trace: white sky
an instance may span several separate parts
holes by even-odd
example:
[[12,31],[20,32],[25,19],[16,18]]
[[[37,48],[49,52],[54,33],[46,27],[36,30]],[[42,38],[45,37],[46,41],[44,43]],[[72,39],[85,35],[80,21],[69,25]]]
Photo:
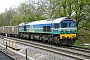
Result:
[[12,7],[17,6],[22,2],[26,0],[0,0],[0,13],[4,12],[6,8],[9,9],[12,5]]

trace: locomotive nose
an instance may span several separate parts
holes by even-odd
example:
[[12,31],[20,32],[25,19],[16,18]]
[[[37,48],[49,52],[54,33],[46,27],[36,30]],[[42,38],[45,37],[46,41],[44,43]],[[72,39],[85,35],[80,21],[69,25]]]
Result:
[[[76,38],[76,33],[75,35],[74,30],[71,30],[67,29],[69,30],[61,30],[60,39],[66,38],[67,39],[72,39]],[[63,32],[63,33],[62,34],[62,32]]]
[[70,34],[60,34],[60,39],[66,38],[67,40],[67,38],[70,39],[76,38],[76,34],[72,34],[68,33]]

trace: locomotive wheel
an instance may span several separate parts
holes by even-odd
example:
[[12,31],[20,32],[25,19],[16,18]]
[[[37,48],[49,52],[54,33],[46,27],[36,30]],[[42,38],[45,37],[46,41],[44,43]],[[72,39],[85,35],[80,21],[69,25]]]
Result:
[[45,41],[44,37],[43,39],[42,39],[44,43]]
[[21,38],[23,38],[23,34],[21,32],[20,37]]
[[47,36],[44,36],[45,43],[46,42],[47,42],[48,39]]
[[26,37],[25,33],[24,35],[23,33],[23,39],[27,38]]
[[54,43],[57,44],[58,42],[57,37],[54,38]]
[[48,43],[50,43],[50,39],[48,37]]
[[26,39],[29,39],[29,35],[27,33],[26,35]]
[[42,40],[42,37],[39,37],[39,40]]
[[15,38],[18,38],[17,34],[16,36],[15,34]]
[[34,37],[35,36],[31,35],[31,39],[34,39]]
[[49,38],[48,40],[48,44],[50,42]]
[[29,39],[31,39],[31,36],[29,34]]
[[59,38],[57,38],[57,45],[61,45],[61,42]]
[[50,43],[52,43],[52,39],[49,35],[47,38],[48,38],[47,42]]
[[45,42],[45,36],[43,34],[42,41]]
[[55,44],[58,44],[57,40],[55,40]]

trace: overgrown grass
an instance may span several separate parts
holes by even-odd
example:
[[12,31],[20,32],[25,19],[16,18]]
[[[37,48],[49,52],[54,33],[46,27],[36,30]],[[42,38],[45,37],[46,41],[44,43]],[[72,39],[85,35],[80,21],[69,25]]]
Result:
[[84,45],[82,40],[77,40],[75,44],[73,45],[76,46],[86,48],[90,49],[90,45]]
[[76,44],[75,42],[74,46],[79,46],[83,44],[83,41],[81,40],[76,40]]

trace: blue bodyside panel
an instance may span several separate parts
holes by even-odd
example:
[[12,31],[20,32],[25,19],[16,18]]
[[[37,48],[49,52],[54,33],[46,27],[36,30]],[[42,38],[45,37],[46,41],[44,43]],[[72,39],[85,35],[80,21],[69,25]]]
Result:
[[[26,25],[26,28],[28,32],[35,32],[35,33],[48,33],[48,32],[52,34],[60,34],[61,33],[61,29],[63,31],[63,33],[67,33],[67,29],[70,30],[71,28],[76,28],[76,22],[72,20],[65,20],[60,22],[60,23],[49,23],[49,24],[44,24],[42,23],[42,24],[31,24],[29,25],[30,24]],[[24,29],[25,28],[24,25],[22,25],[19,27],[20,31],[22,31],[23,33]],[[48,29],[51,31],[48,31]],[[64,30],[62,29],[65,28]],[[66,25],[65,24],[66,23]],[[45,29],[47,29],[45,30]],[[34,30],[32,31],[32,30]],[[49,27],[49,28],[48,28]],[[44,29],[43,29],[44,28]],[[70,29],[69,29],[70,28]],[[75,30],[75,29],[74,30]],[[64,31],[65,31],[65,32]]]
[[[20,26],[18,27],[20,28],[24,28],[24,25]],[[26,25],[27,28],[30,28],[30,25]]]
[[30,25],[26,25],[27,28],[30,28]]
[[24,26],[19,26],[19,28],[24,28]]
[[39,24],[41,25],[37,24],[39,25],[33,25],[33,28],[43,28],[43,26],[51,26],[49,27],[53,28],[52,24]]
[[42,24],[38,25],[33,25],[33,28],[42,28]]
[[51,26],[53,24],[43,24],[43,26]]

